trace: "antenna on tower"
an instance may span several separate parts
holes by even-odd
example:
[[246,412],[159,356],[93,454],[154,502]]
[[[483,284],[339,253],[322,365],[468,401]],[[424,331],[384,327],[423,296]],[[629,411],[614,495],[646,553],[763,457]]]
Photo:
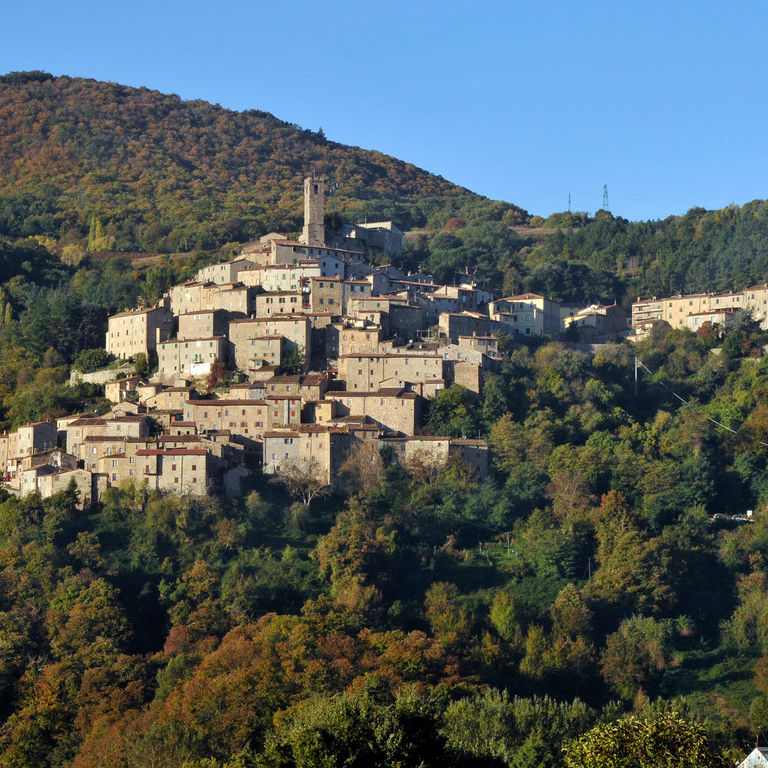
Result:
[[611,211],[610,210],[608,195],[608,189],[607,184],[604,184],[603,192],[603,196],[602,209],[607,211]]
[[571,213],[571,194],[569,191],[568,196],[568,213]]

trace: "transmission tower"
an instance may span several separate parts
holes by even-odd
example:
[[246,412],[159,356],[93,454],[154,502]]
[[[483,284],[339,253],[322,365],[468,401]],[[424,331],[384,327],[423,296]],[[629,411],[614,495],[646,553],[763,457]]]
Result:
[[571,213],[571,194],[569,191],[568,196],[568,212]]
[[611,211],[610,210],[608,195],[608,189],[607,184],[604,184],[603,192],[603,196],[602,209],[607,211]]

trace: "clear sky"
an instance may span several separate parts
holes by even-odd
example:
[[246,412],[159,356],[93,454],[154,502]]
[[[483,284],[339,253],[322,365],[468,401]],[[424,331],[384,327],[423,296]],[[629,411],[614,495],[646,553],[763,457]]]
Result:
[[594,212],[602,203],[603,183],[608,185],[611,211],[631,219],[662,218],[698,206],[714,208],[768,196],[768,6],[763,2],[598,0],[594,2],[473,0],[372,2],[219,0],[96,2],[92,0],[6,2],[0,25],[0,72],[34,69],[142,86],[235,109],[257,108],[310,129],[322,128],[329,139],[389,153],[490,197],[505,200],[542,215],[566,209],[570,191],[573,209]]

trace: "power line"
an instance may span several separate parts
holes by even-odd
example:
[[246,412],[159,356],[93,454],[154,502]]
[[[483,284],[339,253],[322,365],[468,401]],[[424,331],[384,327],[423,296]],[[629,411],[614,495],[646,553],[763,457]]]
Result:
[[[658,383],[684,404],[690,406],[690,402],[686,400],[668,386],[662,380],[657,380]],[[711,417],[707,416],[708,421],[713,423],[719,427],[728,431],[734,434],[738,434],[737,430],[733,429]],[[636,364],[638,364],[648,372],[652,376],[656,375],[643,363],[643,361],[636,357]],[[768,443],[758,440],[758,443],[764,446],[768,446]]]

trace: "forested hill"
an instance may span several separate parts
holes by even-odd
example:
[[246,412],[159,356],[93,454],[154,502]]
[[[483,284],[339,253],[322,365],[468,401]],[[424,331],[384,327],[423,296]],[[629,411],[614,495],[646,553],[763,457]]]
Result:
[[[292,231],[300,227],[302,179],[311,170],[325,175],[339,186],[328,208],[343,215],[394,218],[403,229],[424,225],[436,211],[452,213],[469,204],[484,205],[492,202],[389,155],[327,141],[320,131],[306,130],[258,110],[235,112],[201,101],[189,101],[147,89],[36,72],[11,73],[0,78],[0,235],[15,237],[40,235],[73,242],[88,236],[91,221],[98,218],[104,245],[113,250],[178,251],[218,248],[222,243],[248,239],[273,229]],[[494,204],[499,219],[505,212],[511,223],[525,223],[528,214],[512,205]]]
[[632,222],[603,210],[594,215],[563,213],[532,217],[514,204],[490,200],[383,153],[346,146],[255,109],[237,113],[202,101],[186,101],[151,90],[35,72],[0,75],[0,243],[18,244],[31,236],[67,265],[78,265],[93,251],[152,252],[211,251],[276,230],[296,233],[302,224],[302,178],[311,171],[325,175],[336,189],[326,205],[329,222],[392,219],[404,230],[411,230],[400,266],[428,271],[446,283],[469,273],[485,287],[508,294],[531,290],[573,303],[622,301],[627,307],[634,297],[738,288],[768,280],[768,202],[761,200],[712,212],[695,207],[684,215],[646,222]]

